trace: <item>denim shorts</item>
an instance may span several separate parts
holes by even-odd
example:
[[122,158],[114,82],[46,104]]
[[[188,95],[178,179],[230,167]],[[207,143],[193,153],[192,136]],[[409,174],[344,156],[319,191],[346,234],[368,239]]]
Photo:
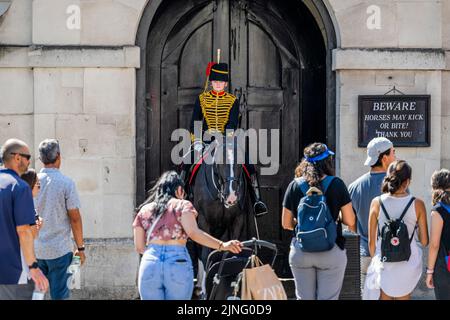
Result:
[[142,258],[139,269],[138,286],[140,295],[142,300],[188,300],[191,298],[193,289],[193,268],[191,259],[185,246],[171,245],[162,245],[150,244],[147,248]]
[[70,274],[67,273],[67,269],[70,265],[72,261],[73,254],[74,253],[70,252],[65,255],[61,257],[54,259],[44,260],[38,259],[38,263],[39,267],[48,279],[50,288],[50,293],[52,300],[59,300],[68,299],[70,292],[68,288],[67,284]]

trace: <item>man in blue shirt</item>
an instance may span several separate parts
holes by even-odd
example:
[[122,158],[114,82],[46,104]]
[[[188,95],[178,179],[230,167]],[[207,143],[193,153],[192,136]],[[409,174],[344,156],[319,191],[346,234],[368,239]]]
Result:
[[390,164],[396,160],[395,150],[391,141],[387,138],[379,137],[371,140],[367,147],[367,158],[364,165],[371,167],[371,170],[350,184],[349,191],[351,197],[353,208],[357,216],[357,231],[360,236],[361,274],[361,285],[364,286],[367,270],[371,260],[368,247],[368,223],[370,207],[373,198],[381,195],[381,187],[383,180],[386,175],[386,171]]
[[0,169],[0,300],[17,299],[31,299],[34,286],[28,281],[31,277],[39,291],[46,292],[48,288],[48,282],[46,278],[38,267],[34,251],[34,241],[32,228],[35,224],[35,211],[30,186],[19,177],[28,169],[31,156],[28,146],[22,141],[15,139],[9,139],[2,147],[0,151],[4,168]]

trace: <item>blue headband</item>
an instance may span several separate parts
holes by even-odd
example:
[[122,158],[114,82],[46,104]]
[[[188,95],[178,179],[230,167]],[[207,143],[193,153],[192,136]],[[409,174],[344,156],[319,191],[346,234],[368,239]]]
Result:
[[314,163],[322,160],[327,158],[328,156],[332,155],[336,154],[335,153],[331,151],[327,148],[326,149],[323,153],[312,158],[306,157],[305,156],[306,161],[311,162],[309,163]]

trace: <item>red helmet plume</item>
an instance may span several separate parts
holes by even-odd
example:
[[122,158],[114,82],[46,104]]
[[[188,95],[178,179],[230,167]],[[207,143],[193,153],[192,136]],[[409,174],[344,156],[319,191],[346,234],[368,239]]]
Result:
[[216,62],[209,62],[207,67],[206,70],[206,76],[209,77],[211,72],[211,68],[213,67],[214,64],[215,66]]

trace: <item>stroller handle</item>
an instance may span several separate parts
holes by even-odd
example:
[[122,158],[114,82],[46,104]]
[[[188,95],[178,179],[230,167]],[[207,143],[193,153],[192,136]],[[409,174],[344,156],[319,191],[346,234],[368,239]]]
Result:
[[[271,264],[273,266],[275,262],[278,252],[277,246],[274,244],[263,240],[259,240],[255,238],[251,238],[253,239],[241,242],[244,248],[242,249],[246,249],[248,250],[252,248],[253,247],[255,253],[257,256],[257,248],[255,247],[259,246],[267,248],[273,251],[274,253],[273,258]],[[223,256],[222,257],[222,262],[228,257],[229,253],[230,252],[225,252]]]
[[244,241],[243,240],[242,245],[246,247],[256,246],[260,246],[265,247],[274,251],[277,252],[277,246],[274,244],[263,240],[259,240],[255,238],[254,238],[251,240]]
[[[274,264],[278,253],[278,251],[277,246],[274,244],[263,240],[259,240],[255,238],[251,238],[253,239],[241,242],[243,246],[243,250],[252,250],[252,253],[257,255],[257,246],[259,246],[267,248],[273,251],[274,255],[271,264],[272,268]],[[223,253],[223,255],[221,259],[218,271],[216,275],[217,277],[217,275],[221,275],[223,270],[224,266],[226,260],[229,255],[229,251]],[[218,278],[214,280],[218,282],[216,283],[215,281],[213,288],[211,292],[210,297],[214,297],[215,292],[217,284],[220,283],[220,277]]]

